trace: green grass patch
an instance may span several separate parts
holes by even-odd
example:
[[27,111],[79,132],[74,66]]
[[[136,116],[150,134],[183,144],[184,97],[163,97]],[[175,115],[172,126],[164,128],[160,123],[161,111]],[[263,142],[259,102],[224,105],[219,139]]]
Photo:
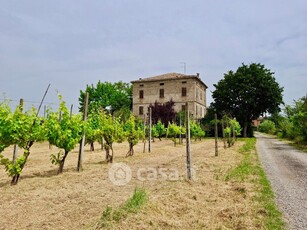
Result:
[[[265,229],[272,230],[284,229],[284,223],[282,219],[282,213],[278,210],[274,200],[274,194],[267,178],[264,171],[260,165],[257,155],[255,154],[256,150],[255,151],[256,138],[250,138],[248,139],[243,139],[246,143],[240,148],[239,152],[244,155],[243,159],[237,167],[229,171],[225,176],[225,181],[237,181],[241,182],[248,181],[255,184],[258,189],[256,194],[255,199],[258,203],[256,207],[257,215],[260,214],[264,216],[264,223],[259,223],[264,225]],[[258,179],[254,179],[250,180],[251,177]]]
[[244,157],[240,164],[235,168],[231,170],[225,175],[225,179],[226,181],[230,180],[243,181],[247,179],[249,175],[253,175],[256,173],[253,166],[251,156],[252,158],[251,151],[255,149],[256,138],[242,138],[241,141],[245,141],[245,144],[238,151],[244,155]]
[[147,201],[148,199],[148,195],[145,189],[141,188],[136,188],[134,192],[132,197],[127,200],[124,204],[117,208],[112,209],[114,208],[108,206],[103,212],[101,217],[95,229],[104,228],[108,228],[112,226],[115,223],[119,222],[124,219],[130,214],[137,213],[141,208]]

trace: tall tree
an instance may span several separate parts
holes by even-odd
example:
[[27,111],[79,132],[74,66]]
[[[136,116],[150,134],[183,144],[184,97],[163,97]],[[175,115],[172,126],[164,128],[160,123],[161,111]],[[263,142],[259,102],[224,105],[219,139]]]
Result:
[[80,106],[79,108],[80,112],[83,111],[84,101],[86,91],[89,93],[89,109],[88,107],[89,114],[93,112],[97,112],[103,109],[109,109],[112,114],[116,111],[122,110],[126,108],[126,109],[130,110],[132,105],[132,87],[130,84],[122,82],[122,81],[114,83],[106,82],[101,82],[99,81],[96,86],[92,85],[87,85],[85,91],[80,90],[80,94],[79,101]]
[[247,138],[247,130],[250,125],[252,120],[257,118],[265,112],[272,113],[280,110],[279,105],[283,103],[282,96],[283,88],[279,86],[274,77],[274,73],[263,65],[258,63],[253,63],[249,65],[242,64],[242,66],[238,68],[236,72],[230,71],[224,75],[224,79],[220,80],[218,84],[214,84],[215,90],[212,95],[213,99],[214,99],[213,106],[218,113],[229,114],[237,119],[243,128],[243,136]]

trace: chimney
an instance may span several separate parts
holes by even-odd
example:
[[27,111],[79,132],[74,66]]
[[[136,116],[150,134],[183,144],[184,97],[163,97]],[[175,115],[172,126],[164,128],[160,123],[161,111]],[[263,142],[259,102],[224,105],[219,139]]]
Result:
[[199,75],[201,74],[197,73],[196,74],[196,75],[199,79]]
[[142,80],[142,78],[139,78],[139,80]]

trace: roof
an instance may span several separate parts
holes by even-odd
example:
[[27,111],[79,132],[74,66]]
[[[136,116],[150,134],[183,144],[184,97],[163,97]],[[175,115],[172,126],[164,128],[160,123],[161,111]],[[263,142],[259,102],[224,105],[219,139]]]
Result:
[[135,83],[150,82],[166,80],[181,79],[195,78],[196,79],[202,83],[206,88],[208,88],[204,82],[200,79],[199,74],[193,75],[189,75],[178,73],[167,73],[165,74],[164,74],[156,76],[145,78],[139,78],[139,80],[131,81],[131,83]]

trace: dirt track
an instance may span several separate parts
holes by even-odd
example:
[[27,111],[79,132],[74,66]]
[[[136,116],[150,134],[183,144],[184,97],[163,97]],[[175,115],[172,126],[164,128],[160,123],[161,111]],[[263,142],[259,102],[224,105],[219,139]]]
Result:
[[[84,159],[84,172],[76,173],[77,150],[69,154],[65,167],[63,175],[56,176],[57,167],[50,164],[49,155],[59,151],[55,148],[49,150],[47,143],[34,145],[18,186],[9,186],[9,179],[1,166],[0,171],[0,229],[88,229],[97,221],[107,206],[117,207],[128,199],[132,194],[136,186],[143,186],[149,193],[149,202],[140,213],[130,216],[122,222],[116,225],[114,229],[142,229],[263,229],[261,216],[253,205],[254,187],[252,183],[227,182],[223,180],[223,176],[240,162],[243,156],[237,152],[244,142],[239,142],[231,148],[226,150],[220,148],[218,157],[214,157],[214,140],[210,139],[192,144],[192,162],[196,170],[197,180],[192,183],[185,181],[186,170],[185,161],[185,146],[174,147],[171,141],[165,140],[161,142],[157,141],[152,145],[152,153],[142,153],[143,143],[138,144],[135,149],[135,156],[128,158],[124,157],[129,148],[127,143],[114,145],[115,155],[114,162],[124,162],[132,169],[132,181],[124,186],[117,186],[111,183],[108,177],[108,171],[111,166],[104,163],[104,153],[99,150],[92,152],[86,151]],[[179,181],[169,181],[161,179],[140,181],[136,178],[137,170],[141,168],[176,168],[179,172]],[[11,157],[12,149],[7,149],[6,155]]]
[[289,228],[295,230],[301,229],[303,230],[307,229],[307,154],[295,149],[283,142],[279,141],[273,137],[258,133],[256,134],[257,140],[257,148],[260,160],[262,163],[276,195],[277,203],[283,213]]

